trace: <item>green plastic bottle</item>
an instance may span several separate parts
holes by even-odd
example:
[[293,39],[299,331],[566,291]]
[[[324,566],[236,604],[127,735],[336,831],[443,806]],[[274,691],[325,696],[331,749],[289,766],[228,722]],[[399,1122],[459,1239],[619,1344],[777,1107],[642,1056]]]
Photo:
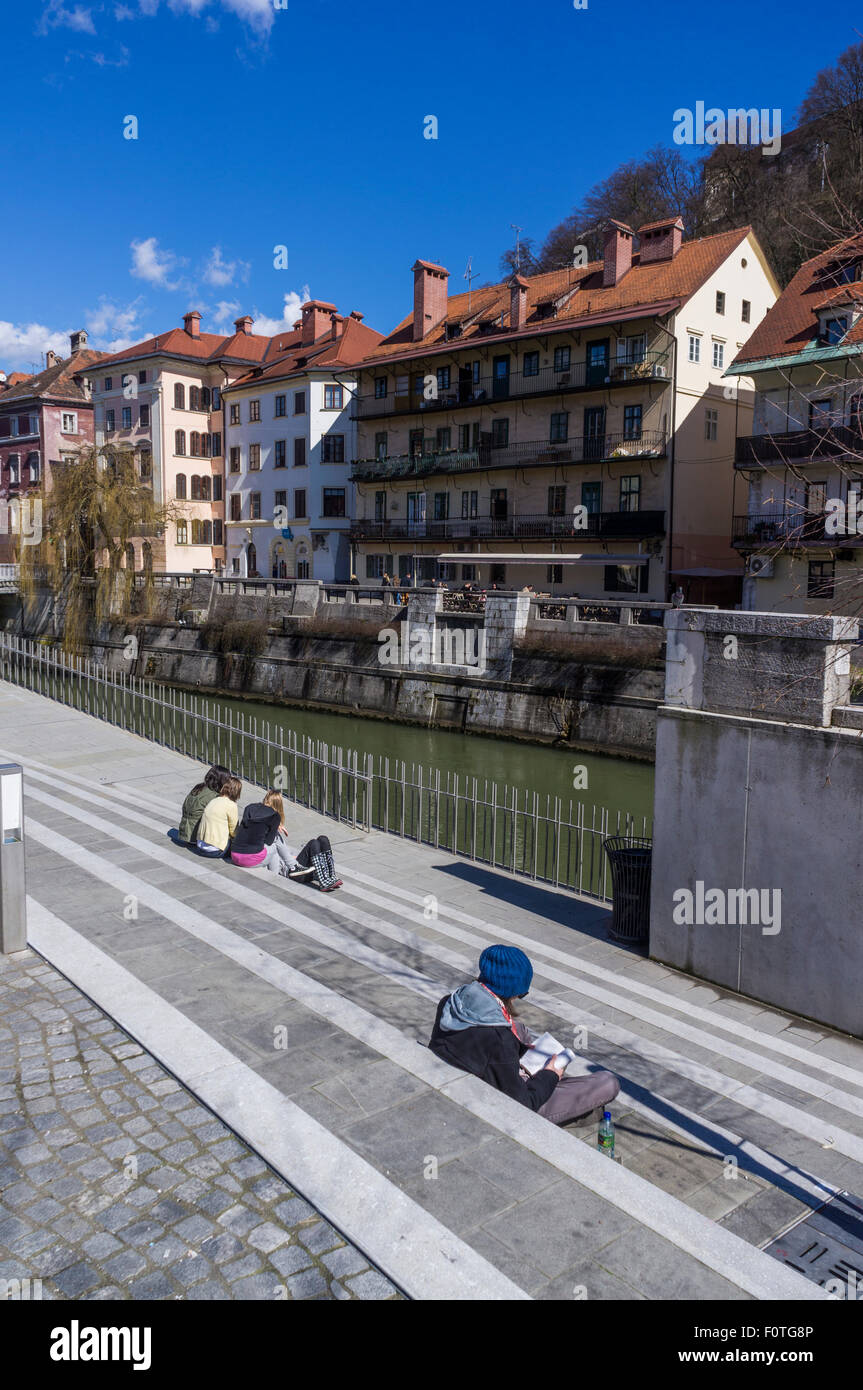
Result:
[[610,1157],[614,1158],[615,1144],[614,1127],[609,1110],[604,1110],[598,1133],[598,1148],[600,1152]]

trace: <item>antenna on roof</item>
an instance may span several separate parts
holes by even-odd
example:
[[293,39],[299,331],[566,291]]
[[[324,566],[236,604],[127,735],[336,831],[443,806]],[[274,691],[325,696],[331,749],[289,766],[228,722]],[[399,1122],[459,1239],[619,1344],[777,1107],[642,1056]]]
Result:
[[477,277],[478,273],[472,272],[472,255],[468,261],[466,270],[463,276],[468,282],[469,288],[468,313],[470,314],[471,310],[472,294],[472,279]]
[[511,228],[516,232],[515,263],[515,270],[517,274],[520,273],[520,233],[524,228],[515,224],[510,224]]

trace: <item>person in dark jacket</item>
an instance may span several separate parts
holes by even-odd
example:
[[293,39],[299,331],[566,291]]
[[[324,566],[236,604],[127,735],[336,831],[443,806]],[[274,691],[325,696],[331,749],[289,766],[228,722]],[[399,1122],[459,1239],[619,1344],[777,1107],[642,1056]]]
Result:
[[222,765],[214,764],[209,769],[202,782],[193,787],[185,799],[183,804],[177,838],[178,843],[194,846],[197,842],[201,818],[207,805],[221,793],[224,783],[232,775],[229,769]]
[[269,871],[310,883],[323,891],[331,891],[342,886],[342,880],[337,877],[329,839],[323,835],[307,842],[295,858],[288,845],[284,824],[284,806],[280,791],[268,790],[262,803],[254,803],[247,806],[231,842],[231,861],[239,867],[254,867],[264,864]]
[[582,1077],[563,1077],[567,1058],[553,1058],[532,1077],[520,1067],[520,1058],[534,1040],[529,1031],[513,1015],[513,1001],[527,996],[534,972],[527,955],[518,948],[498,944],[487,947],[479,958],[479,976],[439,1002],[429,1049],[444,1061],[483,1080],[559,1125],[588,1114],[600,1106],[607,1106],[619,1092],[619,1082],[610,1072],[601,1071]]

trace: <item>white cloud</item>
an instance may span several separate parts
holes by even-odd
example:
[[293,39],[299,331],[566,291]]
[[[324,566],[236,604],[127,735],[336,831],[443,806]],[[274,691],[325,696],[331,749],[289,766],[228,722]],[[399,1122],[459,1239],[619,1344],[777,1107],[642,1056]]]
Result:
[[250,268],[250,263],[238,260],[228,262],[224,261],[220,247],[216,246],[212,250],[202,273],[204,281],[214,287],[223,287],[232,284],[236,277],[247,281]]
[[180,281],[172,281],[168,278],[177,268],[186,263],[172,252],[160,250],[157,237],[150,237],[140,241],[132,241],[130,245],[133,255],[132,265],[129,270],[132,275],[162,288],[171,290],[180,288]]
[[135,19],[139,16],[127,5],[121,3],[114,6],[114,17],[117,22],[121,22]]
[[[37,371],[42,370],[41,355],[51,349],[64,359],[70,355],[70,333],[81,326],[80,318],[72,329],[58,330],[36,322],[15,324],[8,321],[0,321],[0,368],[8,373],[15,370],[32,370],[34,363]],[[120,351],[152,336],[152,332],[139,326],[140,299],[122,307],[103,298],[97,307],[85,312],[82,317],[88,333],[88,348],[109,352]]]
[[286,292],[284,298],[283,314],[281,319],[274,319],[260,313],[255,308],[253,315],[255,321],[253,331],[258,334],[273,336],[280,332],[290,331],[293,327],[295,321],[301,317],[302,304],[310,299],[309,286],[305,285],[301,295],[295,291]]
[[221,300],[217,304],[215,309],[212,314],[214,324],[219,327],[225,327],[234,320],[234,318],[239,316],[242,304],[238,301],[229,301]]
[[[269,34],[274,20],[274,9],[273,0],[213,0],[217,7],[234,14],[259,34],[263,36]],[[185,12],[197,15],[210,6],[212,0],[169,0],[169,7],[176,12]]]
[[60,27],[65,27],[77,31],[96,35],[96,31],[91,10],[79,4],[72,8],[65,8],[61,0],[50,0],[42,14],[37,31],[41,35],[47,34],[49,30]]
[[135,334],[131,341],[135,341],[147,335],[140,333],[138,320],[142,301],[140,297],[122,308],[104,296],[100,300],[98,306],[85,314],[85,321],[88,333],[100,338],[110,333],[124,335]]
[[0,320],[0,362],[7,373],[13,370],[32,370],[34,363],[37,371],[41,370],[41,354],[52,348],[60,356],[70,354],[69,333],[53,330],[44,325],[36,323],[20,324]]

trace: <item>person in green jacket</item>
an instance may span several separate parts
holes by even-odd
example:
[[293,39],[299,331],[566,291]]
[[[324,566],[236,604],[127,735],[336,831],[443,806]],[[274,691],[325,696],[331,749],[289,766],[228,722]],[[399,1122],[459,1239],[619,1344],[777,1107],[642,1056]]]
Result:
[[178,834],[178,842],[187,845],[196,845],[201,818],[208,803],[221,794],[224,784],[232,775],[229,769],[221,765],[216,764],[211,766],[202,782],[193,787],[185,799],[183,804]]

